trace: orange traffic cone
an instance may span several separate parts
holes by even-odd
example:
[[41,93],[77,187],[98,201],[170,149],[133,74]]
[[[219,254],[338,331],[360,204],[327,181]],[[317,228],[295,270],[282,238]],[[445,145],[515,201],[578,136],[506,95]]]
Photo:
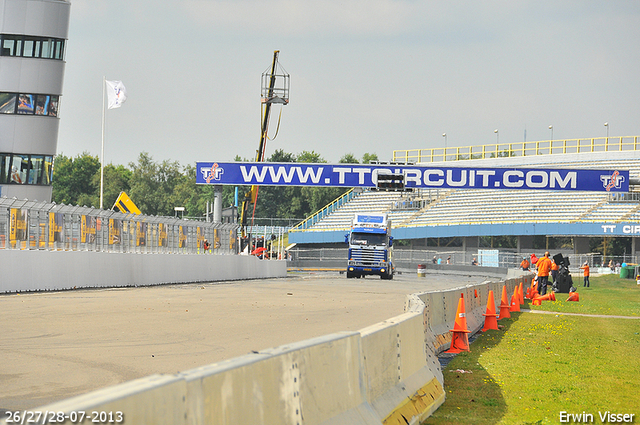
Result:
[[520,307],[518,289],[517,285],[514,289],[514,294],[512,295],[509,310],[511,312],[520,312]]
[[510,308],[507,296],[506,284],[503,287],[501,299],[499,319],[497,320],[501,320],[505,318],[510,318]]
[[[544,301],[556,301],[556,299],[555,295],[553,291],[550,291],[550,292],[543,296],[537,295],[538,296],[534,297],[534,302],[535,300]],[[533,305],[537,305],[539,304],[535,304]]]
[[531,287],[527,287],[526,294],[525,298],[526,297],[527,299],[531,299],[533,298],[532,291],[533,293],[533,289]]
[[523,287],[523,282],[521,282],[519,286],[518,293],[519,291],[519,301],[521,305],[523,305],[525,304],[524,300]]
[[579,294],[576,292],[570,292],[569,295],[570,295],[567,299],[566,301],[579,301]]
[[467,327],[466,316],[463,294],[462,293],[458,304],[454,328],[451,332],[453,332],[450,349],[445,353],[458,353],[462,351],[469,351],[468,333],[470,332]]
[[489,290],[488,297],[486,313],[482,315],[485,316],[485,320],[484,325],[482,329],[482,333],[490,329],[498,330],[497,317],[495,305],[494,295],[492,290]]
[[532,283],[531,299],[535,299],[537,297],[535,296],[539,296],[539,293],[537,289],[537,281],[534,280]]
[[542,304],[540,299],[538,298],[534,298],[532,304],[532,305],[536,306],[540,306]]

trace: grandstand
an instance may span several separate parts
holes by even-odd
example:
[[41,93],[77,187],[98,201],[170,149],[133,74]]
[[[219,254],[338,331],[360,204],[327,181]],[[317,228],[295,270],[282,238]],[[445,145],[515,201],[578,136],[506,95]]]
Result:
[[[610,236],[631,236],[629,226],[640,222],[640,188],[632,186],[628,194],[612,194],[600,192],[466,189],[421,189],[414,192],[379,192],[375,190],[353,191],[334,203],[337,207],[323,209],[294,228],[289,235],[290,242],[303,243],[318,243],[341,242],[355,212],[366,211],[386,212],[391,217],[396,238],[415,239],[434,237],[500,235],[593,236],[603,236],[603,226],[617,225]],[[432,162],[434,166],[556,168],[576,168],[629,170],[631,180],[640,179],[640,148],[634,136],[633,150],[623,149],[622,137],[614,150],[581,152],[566,154],[567,148],[539,154],[502,157],[497,156],[466,160],[469,156],[456,156],[464,160],[452,161],[448,153],[446,162]],[[424,155],[426,159],[435,155]]]

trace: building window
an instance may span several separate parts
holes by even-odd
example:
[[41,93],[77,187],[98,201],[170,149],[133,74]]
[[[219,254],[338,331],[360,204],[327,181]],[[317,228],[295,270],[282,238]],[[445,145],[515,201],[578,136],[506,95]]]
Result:
[[64,50],[65,40],[56,38],[29,36],[23,35],[1,34],[1,44],[0,56],[26,57],[47,59],[64,60]]
[[58,113],[59,96],[55,95],[18,93],[6,93],[0,92],[0,113],[5,114],[39,115],[57,117]]
[[7,114],[11,114],[15,113],[16,105],[16,98],[17,94],[13,93],[0,93],[0,113]]
[[53,156],[49,155],[37,155],[15,154],[8,153],[0,154],[0,184],[16,184],[39,185],[51,185]]
[[35,96],[31,94],[19,94],[18,98],[18,102],[17,113],[20,114],[33,114],[35,109],[34,106],[34,100]]

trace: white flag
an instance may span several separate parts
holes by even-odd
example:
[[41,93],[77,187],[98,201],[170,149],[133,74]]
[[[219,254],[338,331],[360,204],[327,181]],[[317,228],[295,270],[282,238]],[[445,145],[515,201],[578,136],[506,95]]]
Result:
[[127,98],[126,91],[125,87],[121,81],[113,81],[105,80],[108,99],[108,109],[118,108],[125,102]]

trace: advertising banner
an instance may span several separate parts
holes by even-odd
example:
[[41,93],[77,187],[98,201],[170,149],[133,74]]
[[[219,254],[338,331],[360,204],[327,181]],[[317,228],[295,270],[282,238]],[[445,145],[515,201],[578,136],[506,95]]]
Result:
[[371,188],[376,187],[378,175],[401,174],[405,176],[406,188],[484,189],[502,189],[586,191],[619,192],[629,192],[629,170],[565,169],[541,168],[475,168],[453,167],[432,167],[380,164],[373,165],[344,164],[317,164],[299,163],[197,162],[197,184],[224,185],[243,185],[341,187],[354,187]]
[[120,244],[122,239],[121,240],[122,234],[122,220],[118,219],[111,219],[110,217],[108,226],[109,234],[109,245]]
[[63,219],[64,215],[61,213],[57,213],[49,212],[49,246],[53,247],[55,242],[63,242]]
[[[9,238],[12,248],[16,248],[18,244],[16,243],[19,241],[23,241],[23,242],[27,240],[27,232],[28,210],[26,209],[10,208],[10,236]],[[24,248],[21,245],[20,248]]]
[[146,222],[136,222],[136,246],[146,246],[147,224]]
[[91,244],[95,243],[96,236],[97,222],[96,217],[89,216],[85,215],[81,215],[81,243],[89,243]]
[[158,246],[161,247],[167,247],[168,245],[168,236],[167,225],[163,223],[159,223],[158,226]]
[[179,226],[179,248],[186,248],[187,246],[187,236],[188,228],[181,226]]

